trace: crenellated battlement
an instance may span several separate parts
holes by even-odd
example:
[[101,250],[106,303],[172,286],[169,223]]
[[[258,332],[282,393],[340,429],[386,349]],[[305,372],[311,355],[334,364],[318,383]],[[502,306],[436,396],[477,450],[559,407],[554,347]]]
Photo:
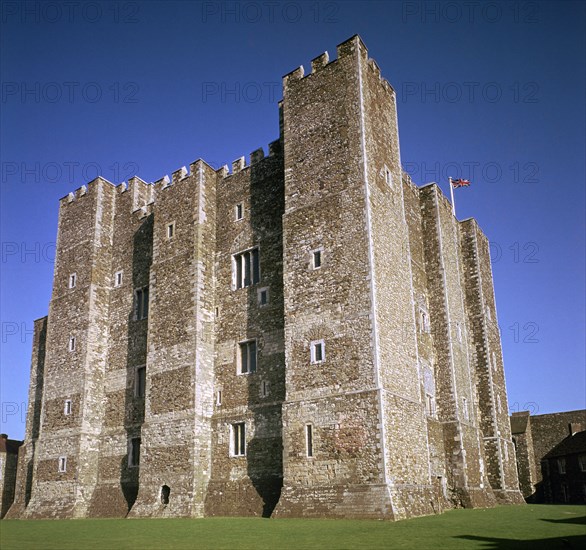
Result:
[[344,58],[354,54],[358,50],[366,59],[368,68],[378,79],[383,86],[394,96],[395,90],[391,85],[381,74],[380,68],[374,59],[368,57],[368,50],[358,34],[354,36],[340,44],[336,47],[337,59],[331,60],[327,51],[318,56],[311,61],[311,73],[305,74],[304,66],[300,65],[299,67],[283,76],[283,83],[285,88],[290,83],[304,79],[312,76],[329,66]]
[[64,196],[60,198],[60,206],[64,206],[68,204],[73,203],[77,201],[83,197],[91,194],[95,185],[99,182],[103,183],[108,184],[114,188],[117,187],[113,183],[100,176],[83,185],[78,188]]
[[280,140],[275,140],[269,143],[268,148],[268,155],[265,155],[264,148],[261,147],[253,151],[249,155],[249,164],[246,163],[246,157],[242,156],[234,160],[231,164],[231,172],[227,163],[215,171],[220,177],[225,178],[236,174],[266,159],[280,155],[282,151],[282,148]]

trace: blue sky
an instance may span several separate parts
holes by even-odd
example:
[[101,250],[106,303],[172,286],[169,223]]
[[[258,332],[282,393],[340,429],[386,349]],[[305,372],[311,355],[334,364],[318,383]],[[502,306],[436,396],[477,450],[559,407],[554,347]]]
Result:
[[491,242],[499,322],[501,327],[510,409],[542,413],[585,408],[585,231],[585,4],[581,2],[483,2],[472,0],[465,2],[113,2],[3,2],[1,36],[1,260],[0,317],[2,322],[0,388],[2,431],[17,439],[23,437],[29,375],[33,320],[47,314],[51,290],[59,198],[95,177],[98,173],[116,184],[136,174],[151,182],[201,157],[219,167],[278,138],[278,108],[282,76],[327,50],[333,59],[336,45],[358,32],[384,75],[397,90],[402,162],[417,184],[436,180],[448,194],[447,176],[470,178],[473,186],[455,191],[459,218],[476,217]]

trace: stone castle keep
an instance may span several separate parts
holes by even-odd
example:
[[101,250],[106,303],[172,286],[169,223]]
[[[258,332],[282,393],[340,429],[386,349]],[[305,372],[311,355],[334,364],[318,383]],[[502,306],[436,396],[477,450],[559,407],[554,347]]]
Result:
[[217,171],[201,159],[150,185],[137,177],[117,186],[99,177],[61,200],[53,290],[48,317],[36,320],[25,444],[20,448],[16,495],[8,516],[21,518],[239,515],[310,516],[400,519],[461,506],[470,507],[522,502],[512,442],[488,242],[474,219],[458,221],[436,183],[417,187],[401,169],[395,93],[357,35],[338,46],[334,62],[325,53],[312,61],[311,75],[299,68],[284,77],[280,139],[252,153],[248,166],[243,157]]

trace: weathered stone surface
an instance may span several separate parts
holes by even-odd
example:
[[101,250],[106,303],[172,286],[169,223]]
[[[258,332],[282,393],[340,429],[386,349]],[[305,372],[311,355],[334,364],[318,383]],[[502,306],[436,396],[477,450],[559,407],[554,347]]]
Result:
[[218,171],[199,160],[150,185],[136,177],[117,187],[99,178],[61,201],[53,293],[48,318],[36,323],[29,411],[13,516],[24,517],[257,515],[384,518],[393,519],[440,512],[453,506],[483,506],[520,499],[508,418],[505,383],[487,240],[472,219],[458,223],[437,185],[415,186],[401,170],[396,95],[357,35],[339,46],[336,61],[323,54],[314,60],[307,76],[299,69],[284,77],[279,139],[250,155],[250,164],[242,157]]

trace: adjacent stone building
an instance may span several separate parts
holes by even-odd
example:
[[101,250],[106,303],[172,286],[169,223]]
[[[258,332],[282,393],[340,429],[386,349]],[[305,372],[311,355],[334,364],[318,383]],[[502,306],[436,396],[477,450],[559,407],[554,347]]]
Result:
[[[584,445],[583,433],[586,428],[586,409],[531,416],[528,410],[512,414],[510,419],[513,441],[515,445],[520,488],[525,499],[532,503],[557,502],[582,502],[586,495],[586,449],[580,450],[580,444]],[[561,472],[556,459],[564,459],[568,455],[570,473]],[[584,453],[584,459],[579,458]]]
[[326,52],[312,61],[308,76],[301,67],[284,77],[279,139],[262,149],[217,171],[201,159],[150,185],[137,177],[117,187],[100,177],[61,199],[53,291],[48,317],[36,322],[26,439],[21,455],[17,495],[10,517],[263,515],[400,519],[461,506],[490,506],[497,502],[522,502],[508,417],[504,371],[487,239],[473,219],[458,221],[436,183],[417,187],[401,169],[395,93],[357,35],[337,47],[337,59],[330,61]]
[[13,503],[17,473],[17,466],[18,450],[23,442],[9,439],[6,434],[0,434],[0,519],[4,517]]

